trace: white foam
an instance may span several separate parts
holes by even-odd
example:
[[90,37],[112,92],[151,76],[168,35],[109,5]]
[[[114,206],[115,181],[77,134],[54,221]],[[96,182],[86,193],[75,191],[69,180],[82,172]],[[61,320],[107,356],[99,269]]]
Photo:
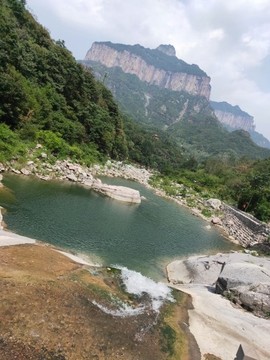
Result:
[[114,310],[108,308],[98,303],[94,300],[93,299],[92,303],[105,313],[113,316],[122,317],[134,316],[139,315],[143,313],[145,308],[142,306],[135,308],[132,307],[124,303],[122,303],[120,309]]
[[132,270],[130,270],[125,267],[117,266],[117,268],[121,270],[122,279],[127,291],[128,292],[136,295],[141,296],[145,293],[148,294],[151,299],[152,303],[152,309],[157,312],[164,302],[166,300],[173,302],[174,300],[169,287],[163,283],[159,282],[155,282],[151,279],[144,276],[140,273]]

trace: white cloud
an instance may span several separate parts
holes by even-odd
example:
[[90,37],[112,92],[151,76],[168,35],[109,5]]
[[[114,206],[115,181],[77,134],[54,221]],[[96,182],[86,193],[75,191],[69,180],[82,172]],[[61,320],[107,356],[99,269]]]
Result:
[[[48,0],[44,2],[37,0],[27,0],[28,5],[37,14],[39,19],[46,27],[50,28],[54,37],[64,39],[77,58],[82,58],[93,41],[109,41],[130,44],[139,43],[144,46],[154,48],[163,43],[170,43],[175,46],[178,57],[190,63],[196,63],[212,77],[212,99],[220,101],[227,101],[233,104],[237,104],[244,110],[254,116],[258,129],[270,138],[269,113],[270,82],[268,88],[260,86],[261,76],[256,77],[259,67],[264,63],[264,71],[270,72],[270,62],[265,61],[270,55],[270,0],[145,0],[141,2],[134,0],[125,1],[119,0]],[[248,76],[253,70],[253,77]]]

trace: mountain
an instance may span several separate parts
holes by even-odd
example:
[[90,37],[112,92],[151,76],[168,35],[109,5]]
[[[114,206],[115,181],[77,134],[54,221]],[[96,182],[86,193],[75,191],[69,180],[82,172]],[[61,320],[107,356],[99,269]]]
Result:
[[171,45],[161,45],[155,49],[149,49],[139,45],[132,45],[114,44],[110,42],[95,42],[87,52],[85,59],[80,62],[93,70],[96,77],[103,83],[110,88],[120,105],[121,109],[139,123],[160,129],[171,135],[190,156],[194,156],[198,159],[204,159],[210,155],[220,156],[231,155],[238,157],[245,156],[256,158],[266,157],[270,155],[268,151],[255,145],[248,134],[240,130],[231,135],[218,121],[210,104],[209,99],[211,91],[210,78],[198,65],[191,65],[175,57],[175,48]]
[[[185,91],[192,95],[204,96],[209,100],[210,92],[210,78],[196,65],[190,65],[179,59],[173,55],[169,55],[164,52],[164,44],[156,49],[147,49],[139,45],[130,45],[114,44],[110,42],[95,42],[87,53],[84,60],[96,61],[109,68],[116,67],[120,67],[125,73],[134,74],[142,81],[144,81],[151,85],[156,85],[163,88],[175,91]],[[176,53],[174,49],[171,45],[172,54]]]
[[270,141],[261,134],[255,131],[254,118],[250,115],[242,110],[238,105],[234,106],[226,102],[220,102],[210,101],[210,104],[214,111],[217,118],[229,131],[233,131],[238,129],[242,129],[248,131],[252,139],[258,146],[264,147],[270,149]]

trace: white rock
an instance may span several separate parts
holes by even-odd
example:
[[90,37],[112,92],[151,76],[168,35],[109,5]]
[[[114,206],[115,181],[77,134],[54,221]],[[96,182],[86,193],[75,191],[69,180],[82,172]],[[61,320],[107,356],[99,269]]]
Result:
[[219,199],[208,199],[206,202],[208,206],[212,207],[212,208],[217,210],[220,209],[222,203],[221,202]]
[[22,170],[21,168],[21,173],[24,175],[30,175],[31,172],[28,170],[24,168]]
[[95,190],[103,194],[119,201],[121,201],[131,203],[141,203],[141,199],[140,194],[138,190],[132,189],[127,187],[110,185],[104,184],[97,184],[96,181],[93,185],[94,190]]
[[213,217],[211,220],[212,223],[216,225],[221,225],[222,223],[220,218],[218,217]]
[[66,177],[68,180],[75,182],[77,181],[77,177],[73,174],[67,174]]

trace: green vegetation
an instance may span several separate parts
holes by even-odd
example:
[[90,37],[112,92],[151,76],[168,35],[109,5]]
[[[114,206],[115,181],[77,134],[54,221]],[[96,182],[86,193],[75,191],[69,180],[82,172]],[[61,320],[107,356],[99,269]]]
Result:
[[0,5],[1,15],[0,21],[1,47],[0,62],[1,66],[0,79],[0,121],[16,132],[16,136],[25,142],[41,141],[55,154],[67,155],[71,152],[75,152],[77,157],[83,156],[86,144],[89,152],[93,151],[93,159],[98,160],[96,156],[97,150],[101,155],[121,159],[127,156],[127,150],[122,118],[110,92],[100,83],[96,82],[91,72],[78,64],[64,45],[63,41],[52,41],[47,31],[35,21],[31,14],[25,8],[24,1],[14,0],[9,1],[3,0]]

